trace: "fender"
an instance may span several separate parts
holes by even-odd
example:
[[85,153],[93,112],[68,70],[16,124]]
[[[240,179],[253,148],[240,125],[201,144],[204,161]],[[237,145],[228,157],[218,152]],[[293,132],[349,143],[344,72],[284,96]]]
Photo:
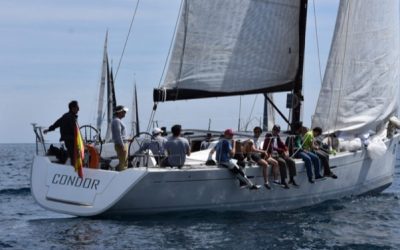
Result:
[[97,150],[93,145],[89,144],[87,144],[86,146],[85,144],[86,149],[89,154],[89,158],[88,167],[94,169],[98,169],[99,167],[100,160],[100,156]]

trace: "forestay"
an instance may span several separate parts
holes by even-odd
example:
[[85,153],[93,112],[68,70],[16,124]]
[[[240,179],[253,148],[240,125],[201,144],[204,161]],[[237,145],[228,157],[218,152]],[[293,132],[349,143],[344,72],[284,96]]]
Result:
[[174,45],[164,83],[161,89],[156,89],[154,93],[155,101],[186,99],[269,92],[292,90],[299,63],[299,30],[300,0],[186,0],[183,5]]
[[320,126],[326,131],[343,131],[347,133],[359,134],[378,129],[389,117],[397,111],[399,95],[399,0],[341,0],[333,40],[323,83],[317,105],[315,115],[313,119],[313,126]]

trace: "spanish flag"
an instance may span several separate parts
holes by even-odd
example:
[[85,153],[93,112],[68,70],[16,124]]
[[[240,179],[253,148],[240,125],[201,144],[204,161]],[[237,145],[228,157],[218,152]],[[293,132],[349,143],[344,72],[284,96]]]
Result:
[[75,127],[74,140],[74,166],[75,170],[80,178],[83,178],[83,169],[84,149],[84,144],[79,128],[78,124],[77,123]]

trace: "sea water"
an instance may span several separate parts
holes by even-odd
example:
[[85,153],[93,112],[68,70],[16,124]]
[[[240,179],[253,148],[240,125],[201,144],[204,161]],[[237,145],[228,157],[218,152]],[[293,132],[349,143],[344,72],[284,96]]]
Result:
[[35,144],[0,144],[0,249],[400,249],[400,167],[396,168],[395,180],[392,186],[379,195],[350,198],[326,202],[321,205],[285,212],[233,213],[191,212],[122,218],[80,218],[54,213],[41,208],[34,200],[30,193],[29,184],[30,168],[35,150]]

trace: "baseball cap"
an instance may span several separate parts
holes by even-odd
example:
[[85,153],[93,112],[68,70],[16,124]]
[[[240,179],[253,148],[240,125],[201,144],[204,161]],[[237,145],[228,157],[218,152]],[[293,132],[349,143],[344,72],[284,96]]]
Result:
[[234,134],[232,129],[227,129],[224,131],[224,135],[233,136]]
[[127,112],[128,110],[128,108],[127,108],[122,105],[118,105],[117,107],[116,105],[115,112],[115,113],[124,112],[122,111]]

